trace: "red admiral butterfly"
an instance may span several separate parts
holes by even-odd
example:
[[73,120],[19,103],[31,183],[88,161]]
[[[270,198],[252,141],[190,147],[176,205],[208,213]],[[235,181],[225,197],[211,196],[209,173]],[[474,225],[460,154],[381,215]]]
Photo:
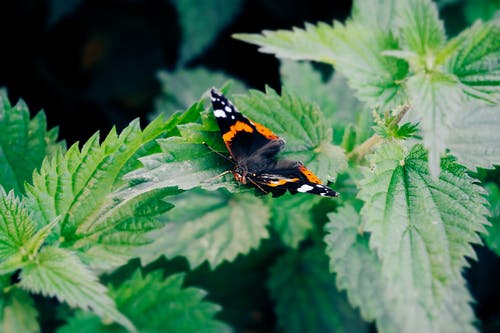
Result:
[[275,197],[284,194],[287,190],[293,194],[298,192],[309,193],[329,197],[335,197],[339,194],[323,184],[315,174],[309,170],[300,161],[277,160],[276,156],[284,147],[285,141],[275,134],[269,129],[257,123],[253,122],[240,113],[226,97],[215,89],[211,89],[211,98],[213,109],[222,137],[231,156],[230,159],[235,165],[231,172],[236,180],[243,184],[251,184],[267,195],[270,191]]

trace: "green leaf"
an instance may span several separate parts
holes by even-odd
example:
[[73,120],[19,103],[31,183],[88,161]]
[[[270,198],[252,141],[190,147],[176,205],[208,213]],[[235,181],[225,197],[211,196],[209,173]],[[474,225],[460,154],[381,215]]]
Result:
[[2,276],[0,279],[0,332],[7,333],[18,333],[16,332],[35,333],[40,332],[40,328],[37,319],[38,314],[36,309],[35,309],[33,300],[27,293],[15,286],[9,286],[10,282],[10,278],[7,276]]
[[[330,222],[325,226],[328,234],[325,238],[327,245],[327,253],[330,257],[330,267],[337,275],[337,286],[347,291],[349,301],[352,305],[359,307],[364,318],[370,321],[375,319],[378,331],[387,333],[392,332],[476,332],[472,324],[475,320],[473,312],[470,306],[471,298],[462,279],[449,283],[443,291],[443,297],[439,299],[437,306],[431,309],[423,307],[424,301],[418,298],[411,300],[406,293],[413,293],[413,289],[404,289],[401,284],[403,279],[388,280],[382,270],[382,264],[376,254],[369,249],[367,237],[360,233],[362,223],[359,215],[352,206],[348,205],[339,209],[337,213],[328,215]],[[401,266],[400,271],[403,277],[407,273]]]
[[500,165],[500,148],[498,144],[500,141],[500,133],[497,128],[500,128],[500,105],[490,106],[485,105],[463,104],[463,111],[456,115],[453,120],[451,126],[452,130],[448,131],[448,134],[445,140],[445,144],[452,154],[457,157],[458,162],[463,165],[474,171],[478,168],[491,168],[495,165]]
[[225,260],[230,261],[235,259],[237,255],[248,253],[252,248],[257,248],[261,240],[268,237],[268,232],[266,228],[269,222],[269,210],[260,199],[249,193],[243,193],[231,195],[226,191],[222,190],[214,192],[199,190],[192,190],[179,195],[170,200],[176,207],[160,217],[165,226],[162,230],[153,231],[150,235],[154,242],[140,249],[139,254],[143,264],[151,263],[161,255],[171,258],[178,256],[185,256],[192,267],[196,267],[206,260],[213,268]]
[[272,227],[276,230],[285,244],[293,248],[297,248],[300,242],[306,238],[309,232],[313,227],[313,216],[311,211],[314,206],[319,203],[322,197],[314,196],[304,196],[287,194],[277,198],[274,198],[270,201],[272,218],[271,223]]
[[404,103],[406,98],[402,83],[408,73],[408,64],[404,60],[383,55],[384,51],[399,49],[399,41],[389,32],[384,32],[349,21],[346,25],[337,25],[332,36],[332,41],[335,45],[336,59],[336,69],[348,79],[350,87],[356,91],[358,98],[366,103],[371,108],[389,109]]
[[[430,0],[404,0],[399,2],[398,1],[397,12],[398,26],[401,37],[403,49],[410,51],[420,56],[425,57],[425,61],[427,65],[433,63],[433,52],[437,50],[444,44],[446,37],[443,24],[438,17],[438,11],[435,3]],[[426,66],[429,68],[434,66]]]
[[220,31],[221,31],[230,23],[234,20],[242,4],[242,0],[211,0],[207,1],[185,0],[172,0],[172,2],[177,9],[182,30],[182,43],[180,51],[180,66],[199,55],[214,41]]
[[344,153],[340,147],[332,145],[332,131],[325,123],[323,116],[318,109],[316,105],[312,105],[288,92],[284,89],[281,96],[268,87],[265,94],[254,90],[250,91],[250,95],[235,97],[235,104],[240,111],[251,119],[269,128],[279,136],[285,139],[287,143],[283,151],[280,155],[284,158],[301,161],[323,181],[335,179],[338,172],[347,167]]
[[457,164],[450,158],[443,159],[439,180],[432,177],[427,167],[426,152],[421,145],[416,145],[407,152],[400,146],[394,143],[384,145],[373,155],[371,171],[361,183],[359,198],[366,202],[361,212],[367,231],[371,232],[370,244],[377,252],[382,260],[384,274],[391,282],[400,283],[402,296],[412,303],[418,300],[425,311],[432,313],[446,293],[447,287],[461,280],[460,272],[467,264],[465,257],[476,258],[471,243],[480,243],[479,232],[484,233],[487,224],[484,192],[466,172],[465,168]]
[[24,193],[24,183],[32,181],[32,174],[35,169],[40,167],[44,158],[58,148],[63,148],[65,145],[56,143],[58,132],[57,128],[47,131],[47,127],[45,115],[42,111],[31,119],[27,105],[21,100],[15,106],[11,106],[5,90],[0,89],[0,134],[0,176],[0,183],[7,191],[13,188],[18,195]]
[[[6,194],[3,188],[0,187],[0,262],[19,253],[25,252],[24,247],[34,235],[36,231],[36,225],[30,220],[28,211],[26,209],[12,191]],[[24,255],[29,255],[32,253],[24,253]]]
[[498,18],[500,13],[500,1],[496,0],[466,0],[463,8],[465,16],[469,25],[478,20],[487,21],[493,19]]
[[500,25],[498,21],[494,21],[487,23],[478,22],[450,41],[447,46],[446,51],[450,53],[445,64],[445,70],[450,73],[454,74],[463,85],[465,92],[475,97],[500,102],[500,47],[498,41],[500,38]]
[[124,185],[122,177],[125,173],[140,166],[137,157],[159,150],[155,139],[165,135],[165,130],[173,125],[159,118],[142,131],[138,121],[134,121],[118,135],[114,128],[100,145],[97,133],[80,149],[75,144],[64,154],[60,151],[51,159],[45,160],[39,172],[34,173],[32,186],[28,186],[26,204],[37,224],[43,226],[60,216],[60,224],[56,234],[51,239],[60,243],[61,247],[74,249],[87,256],[86,262],[100,262],[99,266],[109,269],[121,260],[108,261],[102,254],[94,260],[89,257],[93,254],[89,250],[94,246],[106,246],[108,257],[113,257],[115,253],[125,257],[121,262],[130,256],[130,247],[143,244],[145,240],[141,235],[155,227],[153,217],[169,209],[170,205],[161,200],[167,193],[159,191],[118,199],[110,194]]
[[377,1],[367,0],[353,0],[352,16],[352,20],[357,23],[372,29],[385,32],[390,31],[394,21],[396,18],[397,0],[381,0]]
[[30,292],[39,293],[45,296],[56,297],[59,301],[68,303],[71,307],[78,307],[87,310],[91,310],[102,318],[107,318],[119,323],[131,331],[135,331],[133,324],[117,310],[113,301],[107,294],[106,288],[99,283],[97,279],[79,259],[75,254],[63,249],[52,247],[45,247],[38,255],[36,261],[33,261],[26,265],[22,271],[20,277],[21,281],[19,285]]
[[272,297],[276,303],[276,311],[278,318],[278,324],[284,332],[368,332],[368,326],[360,320],[359,315],[354,312],[347,303],[344,295],[336,290],[334,281],[335,277],[328,270],[327,259],[321,249],[312,248],[301,253],[293,251],[280,258],[272,268],[269,283],[269,287]]
[[263,31],[262,35],[250,34],[240,34],[234,35],[235,38],[261,46],[260,51],[266,53],[272,53],[281,58],[288,58],[298,60],[312,60],[336,65],[336,69],[348,78],[351,88],[357,91],[358,98],[373,107],[380,107],[387,108],[403,103],[405,97],[400,83],[405,77],[408,71],[408,66],[406,62],[397,58],[383,56],[382,51],[399,49],[398,41],[390,33],[377,30],[362,25],[350,22],[345,25],[338,24],[334,26],[319,22],[316,26],[306,23],[305,30],[295,28],[291,31],[279,30],[274,32],[270,31]]
[[298,60],[310,60],[328,63],[334,65],[336,56],[332,39],[333,27],[334,26],[321,22],[316,25],[305,23],[305,29],[295,28],[291,31],[289,30],[283,30],[271,31],[265,30],[260,34],[234,34],[233,38],[237,39],[260,46],[259,51],[263,53],[268,53],[275,54],[277,57]]
[[[132,276],[117,288],[110,291],[116,300],[120,310],[132,320],[140,332],[168,332],[177,333],[192,332],[223,333],[232,331],[229,326],[212,318],[221,309],[218,305],[202,300],[207,295],[204,290],[192,287],[182,288],[183,280],[183,274],[176,274],[164,279],[161,271],[153,271],[144,276],[137,270]],[[116,327],[97,322],[96,317],[78,313],[71,318],[67,325],[58,330],[58,333],[68,333],[89,332],[89,328],[95,333],[114,332],[123,332]]]
[[432,175],[438,177],[440,170],[440,156],[445,151],[446,145],[446,139],[449,134],[451,121],[462,109],[464,100],[460,88],[457,83],[444,76],[435,74],[433,75],[420,73],[410,78],[407,82],[408,90],[413,106],[408,115],[411,121],[419,122],[421,126],[424,146],[429,150],[429,165]]
[[178,110],[187,110],[191,105],[199,100],[202,94],[206,92],[208,88],[214,86],[218,87],[223,86],[226,82],[230,82],[231,92],[244,92],[245,88],[242,83],[221,72],[208,70],[203,68],[188,69],[181,69],[174,71],[176,72],[159,71],[157,75],[161,85],[162,92],[156,103],[156,113],[161,113],[169,115]]
[[491,215],[489,219],[492,225],[488,228],[488,233],[483,236],[483,237],[488,248],[495,252],[500,257],[500,190],[497,184],[493,183],[489,183],[485,185],[488,192],[488,200],[490,207],[490,211]]
[[354,306],[359,308],[364,319],[368,321],[376,320],[377,327],[380,332],[398,332],[402,324],[396,322],[394,309],[388,295],[388,284],[382,273],[381,263],[374,252],[369,249],[367,237],[360,233],[360,228],[362,223],[359,215],[350,204],[346,206],[339,208],[338,212],[328,214],[329,223],[324,226],[327,233],[325,240],[327,247],[326,252],[330,259],[330,270],[336,273],[336,282],[339,290],[346,290],[349,302]]
[[335,142],[340,142],[346,126],[356,122],[363,112],[368,112],[358,99],[354,96],[353,92],[347,85],[347,81],[339,72],[335,72],[325,83],[319,71],[315,70],[310,62],[300,62],[288,60],[282,60],[280,70],[282,83],[288,92],[306,100],[310,103],[317,103],[324,117],[326,125],[333,128],[334,133]]
[[0,216],[0,274],[7,274],[21,268],[30,261],[34,260],[40,248],[51,232],[58,220],[56,219],[47,225],[37,230],[37,226],[34,222],[25,206],[15,195],[12,190],[8,195],[0,186],[0,212],[2,212]]

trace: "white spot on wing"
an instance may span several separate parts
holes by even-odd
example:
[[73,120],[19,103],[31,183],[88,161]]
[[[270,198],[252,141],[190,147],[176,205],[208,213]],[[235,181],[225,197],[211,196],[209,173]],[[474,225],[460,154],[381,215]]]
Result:
[[232,111],[232,110],[229,106],[225,106],[225,111],[229,113],[233,112]]
[[231,115],[231,119],[234,120],[235,118],[235,116],[233,115]]
[[298,188],[297,191],[300,192],[307,192],[314,188],[313,187],[309,185],[305,184],[304,184]]
[[217,109],[219,110],[214,110],[214,113],[215,117],[220,118],[226,118],[226,114],[223,110]]

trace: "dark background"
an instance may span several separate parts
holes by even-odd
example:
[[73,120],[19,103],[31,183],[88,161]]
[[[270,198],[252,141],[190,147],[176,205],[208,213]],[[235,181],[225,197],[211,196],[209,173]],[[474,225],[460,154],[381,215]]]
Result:
[[[26,101],[33,115],[42,108],[47,115],[49,127],[59,126],[60,137],[70,144],[77,141],[84,142],[96,131],[107,133],[113,125],[123,129],[133,118],[140,117],[145,124],[146,115],[153,111],[154,100],[161,90],[155,74],[160,69],[174,70],[177,66],[182,33],[175,8],[168,0],[80,0],[71,10],[63,11],[64,1],[46,1],[34,0],[10,1],[0,0],[0,87],[7,88],[12,104],[22,97]],[[219,33],[217,39],[199,56],[187,63],[185,67],[203,67],[222,71],[246,83],[249,87],[261,89],[267,84],[279,90],[278,61],[273,56],[258,53],[256,47],[231,39],[230,34],[238,32],[258,32],[262,30],[288,29],[294,26],[302,27],[304,22],[343,20],[351,13],[351,1],[261,0],[245,0],[241,9],[229,25]],[[477,302],[474,306],[483,326],[483,331],[494,332],[500,329],[500,260],[485,247],[477,247],[479,262],[473,261],[466,275],[472,293]],[[441,6],[441,16],[444,20],[449,35],[453,35],[468,25],[462,1],[440,1],[449,4]],[[499,179],[495,175],[485,176]],[[221,12],[225,8],[215,8]]]

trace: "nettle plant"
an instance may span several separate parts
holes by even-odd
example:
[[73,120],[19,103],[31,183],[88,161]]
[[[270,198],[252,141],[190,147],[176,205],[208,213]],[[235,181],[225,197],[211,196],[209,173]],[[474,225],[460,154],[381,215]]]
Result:
[[[447,39],[433,2],[425,0],[387,1],[355,1],[353,16],[344,24],[306,24],[304,29],[265,31],[261,34],[239,34],[235,36],[283,59],[281,69],[283,89],[279,93],[267,87],[265,92],[247,91],[238,83],[223,88],[243,114],[268,127],[288,142],[282,157],[303,161],[320,179],[333,181],[340,198],[323,198],[311,195],[256,196],[252,188],[237,185],[231,176],[217,177],[232,166],[204,145],[227,155],[206,94],[185,110],[166,117],[160,115],[142,130],[136,120],[118,134],[114,129],[101,141],[98,133],[80,147],[76,144],[67,149],[57,138],[57,130],[47,131],[43,112],[31,119],[25,103],[11,106],[4,91],[0,97],[1,156],[0,227],[0,330],[4,332],[36,332],[42,329],[33,295],[46,296],[59,312],[59,332],[154,332],[227,332],[238,326],[215,317],[222,307],[204,298],[207,292],[198,287],[183,287],[185,273],[168,273],[169,269],[134,269],[126,274],[111,274],[124,267],[130,259],[139,258],[143,267],[161,258],[185,257],[192,270],[207,262],[213,270],[267,244],[264,253],[280,254],[264,275],[279,326],[285,332],[367,331],[372,321],[380,332],[476,332],[472,300],[462,275],[468,258],[476,258],[472,244],[480,244],[482,234],[488,246],[499,253],[500,232],[495,224],[487,235],[487,198],[491,199],[493,216],[499,216],[500,191],[494,182],[483,187],[476,177],[478,168],[488,169],[500,164],[500,66],[500,22],[478,22],[452,39]],[[182,79],[206,91],[225,77],[198,70],[162,74],[162,81],[171,86]],[[316,61],[334,66],[334,74],[325,81],[310,63],[296,60]],[[218,277],[226,290],[246,276]],[[176,95],[170,95],[157,104],[160,112]]]

